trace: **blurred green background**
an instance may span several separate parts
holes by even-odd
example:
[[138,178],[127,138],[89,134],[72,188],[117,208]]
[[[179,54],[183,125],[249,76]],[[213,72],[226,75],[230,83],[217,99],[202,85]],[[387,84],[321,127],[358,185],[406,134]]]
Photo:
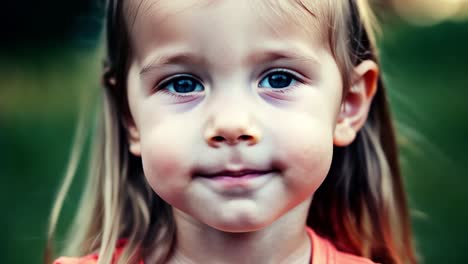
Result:
[[[54,196],[65,171],[81,104],[92,110],[98,93],[102,52],[100,41],[102,30],[102,7],[92,1],[49,1],[26,1],[6,3],[0,24],[0,201],[2,214],[0,222],[4,234],[0,240],[0,263],[41,263],[48,217]],[[380,43],[383,70],[397,124],[403,169],[410,202],[416,245],[424,263],[468,263],[468,194],[466,190],[468,166],[468,106],[468,21],[439,21],[431,25],[419,26],[410,25],[387,10],[384,15],[383,34]],[[61,237],[78,201],[82,179],[78,177],[66,202],[59,233]]]

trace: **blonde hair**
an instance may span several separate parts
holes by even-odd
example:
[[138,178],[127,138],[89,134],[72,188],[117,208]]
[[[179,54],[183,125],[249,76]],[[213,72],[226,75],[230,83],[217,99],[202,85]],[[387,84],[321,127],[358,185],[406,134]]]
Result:
[[[99,263],[110,263],[118,239],[127,237],[128,241],[118,263],[136,262],[138,258],[147,256],[151,250],[157,248],[156,257],[159,263],[165,263],[173,251],[175,240],[175,226],[170,205],[163,201],[146,183],[141,166],[141,160],[129,153],[125,119],[129,114],[125,85],[131,51],[126,20],[122,0],[109,0],[107,17],[107,66],[104,74],[105,86],[103,97],[103,109],[94,139],[90,168],[85,189],[69,239],[65,254],[80,255],[99,252]],[[354,142],[346,147],[335,147],[331,169],[324,182],[314,195],[307,222],[317,233],[329,239],[338,249],[382,263],[417,263],[412,243],[407,204],[399,167],[394,131],[383,84],[379,78],[378,90],[371,107],[367,121]],[[325,39],[340,67],[345,94],[349,88],[354,66],[367,58],[377,62],[374,31],[375,21],[368,3],[364,0],[321,0],[319,5],[306,0],[295,0],[296,5],[319,19],[327,29]],[[79,151],[75,151],[66,178],[57,198],[51,216],[48,247],[46,251],[46,261],[50,261],[56,223],[69,187],[76,169]],[[298,11],[283,9],[292,7],[278,0],[279,5],[285,13]]]

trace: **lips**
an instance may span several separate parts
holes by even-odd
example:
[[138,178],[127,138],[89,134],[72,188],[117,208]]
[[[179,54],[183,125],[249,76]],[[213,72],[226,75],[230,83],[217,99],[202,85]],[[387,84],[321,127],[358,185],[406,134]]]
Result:
[[243,169],[245,170],[233,171],[229,170],[225,170],[212,174],[198,174],[196,175],[200,177],[209,178],[226,177],[239,178],[250,175],[250,176],[267,174],[268,173],[272,172],[272,170],[261,170]]

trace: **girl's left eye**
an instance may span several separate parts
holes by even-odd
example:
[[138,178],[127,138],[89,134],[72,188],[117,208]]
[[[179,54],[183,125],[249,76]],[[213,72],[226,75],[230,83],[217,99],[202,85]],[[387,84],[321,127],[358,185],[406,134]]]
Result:
[[275,89],[280,89],[288,87],[293,85],[297,83],[298,81],[296,76],[288,71],[283,70],[279,70],[270,73],[263,78],[259,83],[259,87]]

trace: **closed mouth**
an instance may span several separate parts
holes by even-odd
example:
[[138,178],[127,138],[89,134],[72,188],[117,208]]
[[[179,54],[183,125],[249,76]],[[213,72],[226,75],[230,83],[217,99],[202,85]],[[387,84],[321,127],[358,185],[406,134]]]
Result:
[[249,170],[232,171],[226,170],[213,174],[198,174],[195,176],[207,178],[226,177],[235,177],[254,176],[258,176],[269,173],[273,172],[273,170],[262,171],[258,170],[251,170],[247,169]]

